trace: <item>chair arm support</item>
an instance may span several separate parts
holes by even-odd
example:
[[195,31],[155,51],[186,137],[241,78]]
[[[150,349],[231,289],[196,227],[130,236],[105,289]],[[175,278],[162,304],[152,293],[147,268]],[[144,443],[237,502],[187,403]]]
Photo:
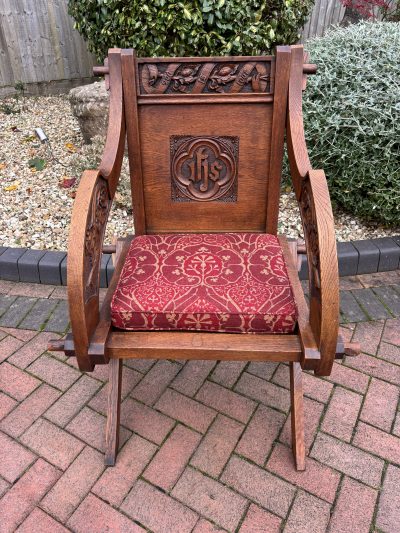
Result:
[[315,373],[319,375],[329,375],[334,361],[338,336],[339,304],[339,285],[336,243],[332,210],[326,178],[323,170],[312,170],[305,140],[302,110],[303,60],[303,46],[293,46],[287,121],[287,143],[290,167],[294,190],[299,204],[304,233],[309,270],[310,298],[310,324],[321,354],[321,362]]
[[99,273],[106,225],[120,175],[126,136],[122,84],[121,51],[117,49],[109,50],[108,63],[110,74],[110,98],[108,128],[105,146],[101,162],[98,170],[88,170],[83,173],[78,189],[73,209],[70,232],[67,269],[69,310],[75,351],[80,370],[89,371],[94,370],[94,363],[88,352],[91,337],[99,321]]

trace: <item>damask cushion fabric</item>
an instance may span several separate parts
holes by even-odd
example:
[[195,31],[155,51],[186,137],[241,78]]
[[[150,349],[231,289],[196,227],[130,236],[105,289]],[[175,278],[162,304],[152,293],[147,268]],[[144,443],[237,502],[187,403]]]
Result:
[[222,234],[187,234],[139,236],[133,239],[111,305],[112,322],[115,327],[125,330],[194,330],[239,333],[292,333],[296,325],[297,313],[280,244],[275,236],[264,234],[238,233]]

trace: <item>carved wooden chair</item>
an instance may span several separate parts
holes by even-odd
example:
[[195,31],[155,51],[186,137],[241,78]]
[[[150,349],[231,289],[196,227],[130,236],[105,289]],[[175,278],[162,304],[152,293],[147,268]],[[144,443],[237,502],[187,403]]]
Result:
[[[104,67],[95,67],[95,75],[104,74],[110,93],[109,125],[104,153],[98,171],[84,171],[73,208],[68,255],[68,294],[72,333],[62,340],[52,342],[49,348],[76,357],[81,371],[91,371],[99,364],[109,364],[110,373],[105,462],[114,465],[118,447],[122,362],[123,358],[180,359],[204,359],[289,362],[290,370],[291,411],[293,450],[297,470],[305,468],[302,378],[302,370],[311,370],[320,376],[329,376],[335,358],[358,350],[357,346],[346,346],[338,335],[339,296],[337,255],[332,210],[324,171],[311,169],[303,132],[302,97],[307,75],[316,71],[315,65],[307,64],[302,46],[280,46],[274,56],[201,58],[137,58],[132,50],[111,49]],[[105,228],[118,183],[126,140],[128,148],[135,236],[117,240],[115,246],[103,247]],[[277,236],[280,185],[285,132],[293,184],[303,224],[305,243],[288,242],[284,236]],[[115,271],[101,308],[99,304],[99,273],[102,250],[114,252]],[[298,253],[307,253],[309,269],[309,308],[298,277]]]

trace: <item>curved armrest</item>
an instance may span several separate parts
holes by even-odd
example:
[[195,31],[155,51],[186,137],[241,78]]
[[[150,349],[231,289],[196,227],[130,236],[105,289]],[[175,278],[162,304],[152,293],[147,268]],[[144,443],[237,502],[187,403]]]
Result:
[[68,260],[67,267],[69,308],[75,354],[81,370],[90,371],[94,370],[94,363],[88,353],[91,338],[99,320],[99,279],[101,258],[106,225],[120,174],[125,143],[125,125],[122,87],[120,50],[114,49],[109,52],[108,63],[110,71],[110,98],[108,130],[103,156],[98,170],[85,171],[81,178],[73,208],[68,249]]
[[310,310],[309,321],[321,355],[321,361],[315,372],[319,375],[329,375],[335,358],[339,321],[339,285],[336,243],[332,210],[327,182],[323,170],[312,170],[305,141],[302,111],[303,59],[303,46],[293,46],[287,123],[287,140],[289,160],[294,189],[299,205],[303,227],[309,271],[310,297]]

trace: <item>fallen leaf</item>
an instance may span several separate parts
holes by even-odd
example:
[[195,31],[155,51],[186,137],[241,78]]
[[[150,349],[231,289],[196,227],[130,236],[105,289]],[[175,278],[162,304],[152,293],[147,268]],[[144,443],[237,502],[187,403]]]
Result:
[[46,161],[43,159],[36,157],[34,158],[29,160],[28,163],[29,167],[38,171],[41,171],[46,165]]
[[6,168],[7,166],[7,164],[5,163],[0,163],[0,171]]
[[74,199],[75,199],[76,195],[76,191],[70,191],[69,196]]
[[4,190],[7,191],[13,191],[18,189],[20,184],[20,182],[19,181],[15,181],[14,183],[8,186],[4,187]]
[[76,180],[76,178],[73,178],[63,177],[59,184],[61,188],[70,188],[75,184]]
[[73,143],[66,143],[65,146],[70,153],[74,153],[78,150],[77,149]]

